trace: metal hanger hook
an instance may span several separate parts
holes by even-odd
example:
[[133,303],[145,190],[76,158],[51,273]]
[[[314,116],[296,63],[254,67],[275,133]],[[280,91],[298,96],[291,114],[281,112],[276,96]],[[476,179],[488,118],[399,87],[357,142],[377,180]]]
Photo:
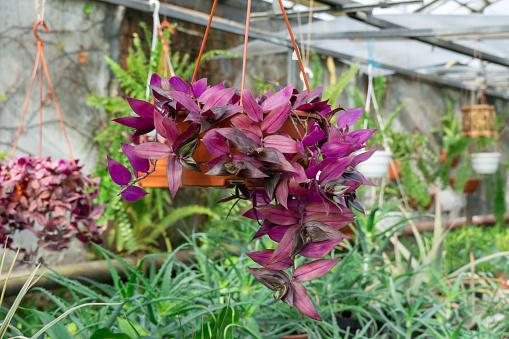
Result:
[[33,27],[33,31],[34,35],[36,38],[38,43],[43,44],[43,43],[38,34],[37,31],[38,26],[42,26],[41,25],[45,28],[45,32],[48,33],[49,33],[49,31],[48,27],[44,21],[42,20],[37,20],[34,25]]

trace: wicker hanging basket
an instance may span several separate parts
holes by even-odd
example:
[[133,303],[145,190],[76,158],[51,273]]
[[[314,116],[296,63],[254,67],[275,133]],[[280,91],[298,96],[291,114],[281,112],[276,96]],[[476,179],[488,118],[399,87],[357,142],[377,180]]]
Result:
[[482,137],[493,137],[495,134],[494,117],[495,119],[495,108],[493,105],[481,104],[480,105],[464,106],[461,108],[462,116],[462,137],[469,137],[473,138]]

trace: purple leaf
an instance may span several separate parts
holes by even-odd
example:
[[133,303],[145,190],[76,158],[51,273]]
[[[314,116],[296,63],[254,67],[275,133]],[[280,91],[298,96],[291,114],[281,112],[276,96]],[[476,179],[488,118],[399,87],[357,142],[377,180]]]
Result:
[[336,158],[340,158],[350,153],[352,149],[352,144],[342,142],[328,141],[321,147],[321,150],[324,155],[328,157]]
[[254,121],[258,122],[262,122],[263,118],[263,113],[262,109],[258,104],[251,93],[247,90],[243,91],[242,103],[247,115]]
[[276,197],[279,203],[285,207],[286,208],[288,208],[287,202],[288,200],[288,174],[284,173],[283,173],[276,188]]
[[348,137],[354,139],[359,139],[355,142],[358,144],[363,144],[371,137],[373,133],[377,131],[377,129],[361,129],[359,130],[355,130],[348,134]]
[[145,173],[149,171],[150,167],[150,163],[149,160],[141,158],[135,155],[133,151],[135,147],[135,146],[131,145],[121,142],[121,147],[123,152],[127,157],[129,160],[134,171],[135,176],[137,177],[139,172]]
[[250,252],[245,254],[249,257],[254,261],[259,264],[269,269],[280,270],[285,270],[289,268],[293,265],[293,260],[287,258],[279,262],[269,265],[268,263],[273,255],[274,250],[269,249],[266,249],[255,252]]
[[207,88],[207,79],[205,78],[203,78],[193,83],[191,87],[193,92],[194,93],[192,93],[195,98],[199,98],[205,91]]
[[262,137],[262,132],[260,128],[260,124],[255,122],[248,117],[247,115],[243,114],[237,114],[230,119],[233,126],[240,130],[252,131],[254,133],[259,137]]
[[182,166],[178,158],[174,155],[170,155],[168,158],[166,169],[167,174],[167,178],[168,186],[173,199],[174,198],[179,188],[181,182],[182,170]]
[[166,136],[166,129],[163,123],[164,117],[158,112],[154,112],[153,118],[154,124],[154,126],[157,132],[160,135],[164,137]]
[[236,88],[229,88],[218,91],[210,96],[210,97],[205,103],[202,110],[204,112],[213,108],[214,107],[227,105],[230,100],[235,92]]
[[147,143],[143,143],[135,147],[133,153],[140,158],[156,160],[162,159],[168,157],[172,152],[171,148],[168,145],[157,142],[151,142]]
[[161,87],[161,78],[158,74],[154,73],[153,73],[150,80],[150,85],[156,87]]
[[307,247],[300,254],[301,256],[309,258],[321,258],[329,253],[335,246],[339,244],[343,240],[335,239],[331,239],[323,241],[317,242],[313,242],[309,243]]
[[287,119],[290,113],[291,107],[292,106],[288,103],[280,106],[276,108],[270,113],[264,119],[261,125],[262,131],[269,134],[274,133],[279,130],[284,123]]
[[205,145],[208,151],[212,156],[217,157],[230,154],[230,149],[225,142],[219,139],[215,138],[204,138],[200,140],[205,144]]
[[253,236],[252,240],[259,238],[269,233],[271,229],[276,225],[267,220],[264,220],[263,224],[262,225],[258,230],[254,236]]
[[257,169],[254,165],[247,161],[239,161],[235,163],[236,166],[243,165],[237,174],[237,175],[242,178],[253,179],[260,178],[264,178],[268,177],[266,174]]
[[268,263],[270,265],[285,260],[288,258],[292,250],[294,236],[296,231],[300,228],[300,225],[294,225],[289,228],[276,248],[271,258]]
[[301,312],[308,317],[318,321],[322,321],[305,288],[300,282],[296,281],[292,281],[291,284],[294,290],[294,294],[293,303],[297,308]]
[[313,126],[312,125],[311,133],[310,133],[302,139],[302,144],[305,146],[311,146],[315,145],[318,141],[320,141],[324,139],[326,135],[325,133],[316,122],[315,122]]
[[294,272],[293,277],[300,281],[308,281],[322,276],[329,272],[340,260],[340,258],[336,259],[323,259],[304,264],[298,267]]
[[165,117],[162,122],[163,125],[165,130],[165,134],[161,136],[167,139],[166,140],[167,144],[173,147],[176,141],[179,136],[178,126],[177,125],[174,121],[169,119],[170,118]]
[[188,84],[183,80],[180,78],[176,76],[174,76],[170,78],[169,81],[172,87],[177,91],[187,93],[189,88]]
[[375,152],[379,149],[377,148],[366,152],[364,152],[355,156],[353,161],[352,162],[352,166],[354,166],[354,167],[360,163],[361,163],[369,159],[373,154]]
[[154,111],[158,111],[156,107],[148,102],[145,101],[132,98],[126,97],[126,99],[128,103],[134,112],[141,117],[147,119],[152,119],[154,114]]
[[183,146],[196,139],[198,136],[200,128],[199,124],[195,123],[193,123],[189,125],[189,126],[183,133],[179,135],[174,144],[174,148],[177,147],[176,152],[177,153],[182,144],[182,146]]
[[170,93],[168,94],[183,106],[190,112],[200,112],[200,108],[199,107],[196,103],[188,94],[181,92],[175,91],[169,92]]
[[299,222],[300,216],[295,210],[291,209],[287,209],[280,205],[275,206],[256,207],[256,210],[260,212],[267,219],[277,225],[293,225]]
[[116,122],[128,127],[134,128],[140,130],[150,130],[154,129],[154,125],[153,118],[147,119],[139,117],[134,117],[130,116],[128,117],[123,117],[114,119],[112,120]]
[[290,84],[280,91],[272,95],[263,102],[261,107],[263,111],[270,111],[276,109],[277,107],[289,105],[289,101],[292,95],[293,89],[294,84]]
[[362,107],[358,108],[348,109],[341,114],[338,118],[337,123],[337,127],[341,129],[341,128],[345,128],[347,126],[351,126],[355,124],[361,117],[362,116],[364,111],[364,107]]
[[121,193],[121,197],[126,201],[136,201],[142,198],[148,194],[147,192],[140,187],[136,186],[129,186],[125,191]]
[[[286,284],[290,282],[289,276],[285,272],[264,268],[247,268],[247,271],[251,273],[257,280],[268,288],[272,290],[276,287],[280,285]],[[271,281],[268,282],[264,277],[272,277]]]
[[224,88],[224,82],[225,84],[224,80],[223,82],[217,85],[207,89],[206,91],[202,93],[198,99],[198,102],[202,104],[204,104],[210,97],[210,96]]
[[[317,213],[326,213],[326,208],[323,202],[313,202],[305,206],[305,209],[306,213],[310,214]],[[331,213],[334,213],[339,214],[346,217],[354,217],[356,216],[354,212],[353,212],[349,209],[345,207],[345,208],[341,209],[335,205],[329,204],[329,209]]]
[[335,179],[341,176],[350,165],[353,160],[353,157],[341,158],[343,159],[336,160],[329,164],[324,168],[320,174],[319,178],[319,182],[321,183],[327,180]]
[[291,226],[276,226],[274,227],[268,231],[268,236],[269,234],[270,239],[278,243],[281,241],[284,236],[286,232]]
[[131,180],[132,178],[132,174],[125,166],[114,160],[108,156],[107,158],[108,160],[108,170],[111,177],[114,182],[118,185],[124,186],[128,184]]
[[267,147],[272,147],[277,149],[283,153],[297,153],[297,145],[296,141],[290,138],[284,136],[278,135],[269,135],[263,139],[264,146]]

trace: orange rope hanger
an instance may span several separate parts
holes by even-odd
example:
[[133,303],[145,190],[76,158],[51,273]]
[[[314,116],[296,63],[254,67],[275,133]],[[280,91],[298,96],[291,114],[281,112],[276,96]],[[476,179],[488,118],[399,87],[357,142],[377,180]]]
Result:
[[41,156],[42,146],[42,126],[43,122],[42,117],[42,110],[43,104],[42,100],[43,80],[43,69],[46,76],[47,80],[55,106],[66,141],[72,162],[74,166],[76,165],[71,148],[62,117],[48,71],[43,48],[44,44],[37,33],[37,29],[39,26],[43,26],[46,33],[50,33],[48,27],[42,19],[38,19],[33,26],[33,33],[37,41],[37,52],[28,93],[25,101],[19,126],[17,132],[11,155],[11,158],[14,158],[15,153],[22,127],[28,104],[39,65],[39,60],[41,64],[41,68],[39,86],[40,91],[39,112],[40,119],[39,130],[39,136],[40,138],[38,155]]
[[[283,5],[282,0],[278,0],[286,23],[287,28],[291,38],[298,60],[301,71],[302,72],[307,91],[310,92],[310,89],[307,77],[296,42],[290,26],[290,25],[285,9]],[[247,11],[245,29],[244,45],[243,58],[242,75],[241,86],[241,98],[240,102],[242,102],[242,93],[244,88],[246,68],[247,50],[249,23],[250,14],[251,6],[251,0],[247,0]],[[204,36],[193,75],[191,82],[191,84],[194,82],[196,75],[204,49],[205,44],[210,28],[215,9],[217,4],[217,0],[214,0],[209,19]]]

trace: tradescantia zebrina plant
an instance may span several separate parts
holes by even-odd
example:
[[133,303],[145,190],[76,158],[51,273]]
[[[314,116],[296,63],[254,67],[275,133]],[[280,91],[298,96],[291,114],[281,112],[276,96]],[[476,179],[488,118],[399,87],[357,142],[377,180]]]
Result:
[[[154,104],[134,99],[127,99],[137,116],[115,119],[119,123],[133,128],[135,137],[156,130],[158,137],[154,141],[135,145],[122,144],[122,150],[132,165],[135,179],[127,168],[110,159],[109,168],[113,180],[122,187],[120,193],[125,200],[138,200],[147,193],[135,184],[155,171],[155,163],[165,158],[169,190],[174,197],[180,185],[183,171],[188,170],[197,171],[208,170],[205,174],[234,178],[235,193],[221,202],[243,199],[251,201],[253,207],[243,215],[258,221],[261,225],[254,238],[267,235],[278,244],[276,248],[249,253],[250,259],[264,267],[247,269],[257,280],[274,292],[274,298],[296,307],[309,318],[321,320],[302,282],[318,278],[332,269],[339,259],[322,259],[347,236],[340,230],[354,221],[353,208],[363,212],[363,208],[356,196],[356,189],[361,185],[373,185],[354,169],[360,163],[368,159],[374,151],[359,153],[375,130],[349,130],[362,115],[364,108],[354,109],[333,108],[321,99],[321,87],[300,93],[290,85],[284,88],[274,85],[275,93],[268,92],[256,99],[247,89],[240,95],[235,88],[225,88],[224,83],[211,87],[204,78],[190,85],[176,76],[168,79],[153,75],[150,83]],[[198,147],[206,147],[209,158],[201,164],[193,157]],[[296,266],[295,256],[318,259]],[[337,124],[332,124],[331,119],[337,115]]]

